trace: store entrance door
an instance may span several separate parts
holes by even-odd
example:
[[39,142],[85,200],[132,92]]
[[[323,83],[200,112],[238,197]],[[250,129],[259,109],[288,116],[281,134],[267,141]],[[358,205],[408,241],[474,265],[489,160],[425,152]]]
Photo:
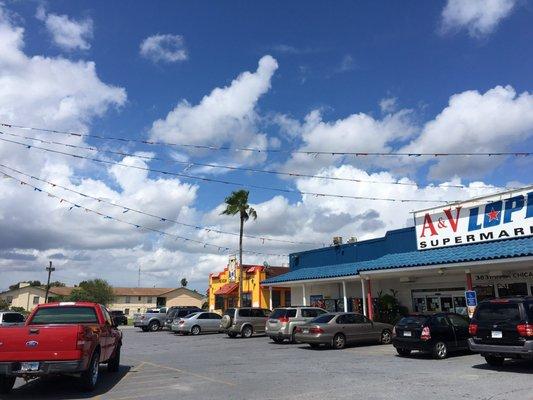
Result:
[[415,312],[424,313],[449,312],[455,312],[461,314],[466,315],[467,311],[466,306],[466,301],[464,297],[464,288],[453,288],[441,290],[437,289],[423,290],[412,291],[413,303],[413,308]]

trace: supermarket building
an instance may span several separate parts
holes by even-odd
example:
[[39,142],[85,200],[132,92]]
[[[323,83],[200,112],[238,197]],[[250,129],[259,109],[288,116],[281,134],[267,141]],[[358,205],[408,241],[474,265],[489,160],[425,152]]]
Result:
[[448,205],[414,213],[415,226],[387,232],[384,237],[352,243],[343,244],[290,254],[288,273],[261,281],[263,287],[286,287],[291,289],[292,305],[319,305],[331,311],[354,311],[363,313],[372,318],[379,294],[394,294],[410,312],[426,312],[453,311],[466,314],[465,290],[476,290],[478,301],[489,298],[519,295],[533,295],[533,186],[475,199],[466,202]]

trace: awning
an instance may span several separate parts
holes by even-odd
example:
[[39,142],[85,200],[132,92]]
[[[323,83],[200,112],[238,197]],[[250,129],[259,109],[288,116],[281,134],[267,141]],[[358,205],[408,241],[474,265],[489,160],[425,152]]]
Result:
[[227,295],[233,292],[238,289],[238,283],[227,283],[218,289],[214,294],[217,295]]

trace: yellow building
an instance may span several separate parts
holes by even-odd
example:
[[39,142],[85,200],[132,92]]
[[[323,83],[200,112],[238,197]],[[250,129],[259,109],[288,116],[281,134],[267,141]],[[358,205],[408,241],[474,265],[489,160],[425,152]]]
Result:
[[[272,309],[272,308],[291,305],[290,288],[270,288],[261,287],[260,282],[268,278],[289,272],[289,269],[285,267],[268,267],[257,265],[243,265],[243,307],[259,307]],[[222,271],[218,273],[211,273],[209,276],[209,286],[208,290],[209,308],[212,311],[222,312],[228,308],[237,307],[239,270],[235,263],[230,261],[230,264]]]
[[[206,300],[205,296],[199,293],[184,287],[176,288],[139,288],[113,287],[115,298],[114,303],[108,305],[109,310],[122,310],[126,315],[131,316],[135,313],[144,313],[148,308],[181,306],[192,306],[201,307]],[[38,304],[44,303],[46,289],[41,286],[31,286],[27,283],[22,282],[18,288],[0,293],[0,298],[4,300],[12,307],[22,307],[25,311],[30,311]],[[50,287],[49,301],[54,301],[69,296],[73,288],[71,287]]]

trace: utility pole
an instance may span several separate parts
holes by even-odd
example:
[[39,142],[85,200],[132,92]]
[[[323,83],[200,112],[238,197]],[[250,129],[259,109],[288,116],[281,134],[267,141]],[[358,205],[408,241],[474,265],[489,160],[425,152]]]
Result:
[[138,287],[140,287],[141,275],[141,267],[139,264],[138,273]]
[[48,267],[46,267],[46,271],[48,271],[48,277],[46,289],[45,299],[45,303],[47,303],[48,299],[49,291],[50,287],[50,283],[51,273],[56,270],[54,269],[56,268],[52,267],[52,261],[50,261]]

